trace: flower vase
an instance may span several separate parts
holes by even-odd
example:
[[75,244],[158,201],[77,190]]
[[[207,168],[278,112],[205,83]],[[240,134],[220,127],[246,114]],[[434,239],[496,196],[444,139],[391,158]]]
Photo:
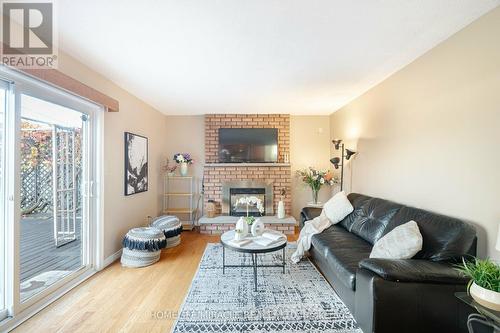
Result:
[[312,203],[315,205],[319,204],[318,203],[318,197],[319,189],[314,188],[310,188],[312,189]]
[[283,200],[280,200],[278,203],[277,215],[278,219],[282,219],[285,218],[285,206]]
[[251,226],[251,232],[254,237],[261,236],[264,231],[265,226],[263,222],[259,219],[258,219],[254,221],[254,222]]
[[246,237],[249,231],[249,227],[247,223],[243,217],[240,217],[237,222],[235,228],[235,229],[240,230],[243,236],[242,236],[243,238]]
[[188,163],[184,162],[180,163],[180,175],[184,177],[187,176],[188,172]]

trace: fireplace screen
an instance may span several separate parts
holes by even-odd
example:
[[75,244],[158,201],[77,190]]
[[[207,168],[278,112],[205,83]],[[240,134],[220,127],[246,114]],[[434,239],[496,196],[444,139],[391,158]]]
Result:
[[[241,198],[247,196],[254,196],[260,199],[264,206],[264,211],[262,215],[266,215],[266,208],[265,188],[230,188],[230,215],[235,216],[246,216],[247,212],[247,208],[246,205],[239,205],[235,207],[235,203]],[[248,208],[249,216],[260,216],[261,214],[255,206],[249,206]]]

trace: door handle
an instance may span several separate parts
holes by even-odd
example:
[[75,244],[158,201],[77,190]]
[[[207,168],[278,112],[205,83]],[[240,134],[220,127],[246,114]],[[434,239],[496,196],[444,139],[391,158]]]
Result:
[[92,181],[85,181],[82,187],[82,195],[85,197],[93,197],[94,186],[94,182]]

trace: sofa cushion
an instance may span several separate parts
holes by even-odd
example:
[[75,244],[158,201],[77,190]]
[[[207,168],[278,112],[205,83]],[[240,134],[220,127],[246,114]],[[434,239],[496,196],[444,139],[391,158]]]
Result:
[[349,227],[347,230],[357,235],[368,242],[373,245],[384,233],[385,230],[390,221],[403,206],[387,200],[364,196],[360,197],[358,194],[353,201],[354,211],[349,216]]
[[339,224],[349,231],[351,227],[355,220],[356,216],[358,216],[358,214],[357,210],[361,210],[364,202],[365,202],[372,198],[361,194],[354,193],[350,193],[347,197],[351,203],[354,208],[353,212],[345,217]]
[[459,258],[468,252],[473,244],[476,234],[474,227],[469,224],[458,219],[437,214],[427,211],[410,207],[404,207],[399,210],[385,230],[385,235],[397,226],[405,223],[411,220],[416,221],[423,238],[422,250],[415,255],[413,259],[426,259],[434,261],[445,261]]
[[339,226],[333,225],[322,232],[313,236],[311,242],[316,251],[321,253],[328,262],[337,279],[347,287],[353,290],[355,289],[355,278],[356,270],[361,260],[369,258],[372,246],[362,239]]

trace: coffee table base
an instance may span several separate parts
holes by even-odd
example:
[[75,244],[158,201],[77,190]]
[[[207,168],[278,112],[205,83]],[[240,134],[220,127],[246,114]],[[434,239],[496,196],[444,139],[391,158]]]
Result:
[[225,269],[228,268],[244,268],[248,267],[249,268],[253,268],[254,282],[254,291],[257,291],[257,268],[260,267],[282,267],[283,271],[283,274],[285,274],[286,260],[285,251],[286,247],[285,246],[282,250],[282,264],[259,265],[257,263],[257,257],[258,253],[250,253],[252,256],[252,265],[226,265],[225,262],[225,248],[223,245],[223,274],[225,274]]

